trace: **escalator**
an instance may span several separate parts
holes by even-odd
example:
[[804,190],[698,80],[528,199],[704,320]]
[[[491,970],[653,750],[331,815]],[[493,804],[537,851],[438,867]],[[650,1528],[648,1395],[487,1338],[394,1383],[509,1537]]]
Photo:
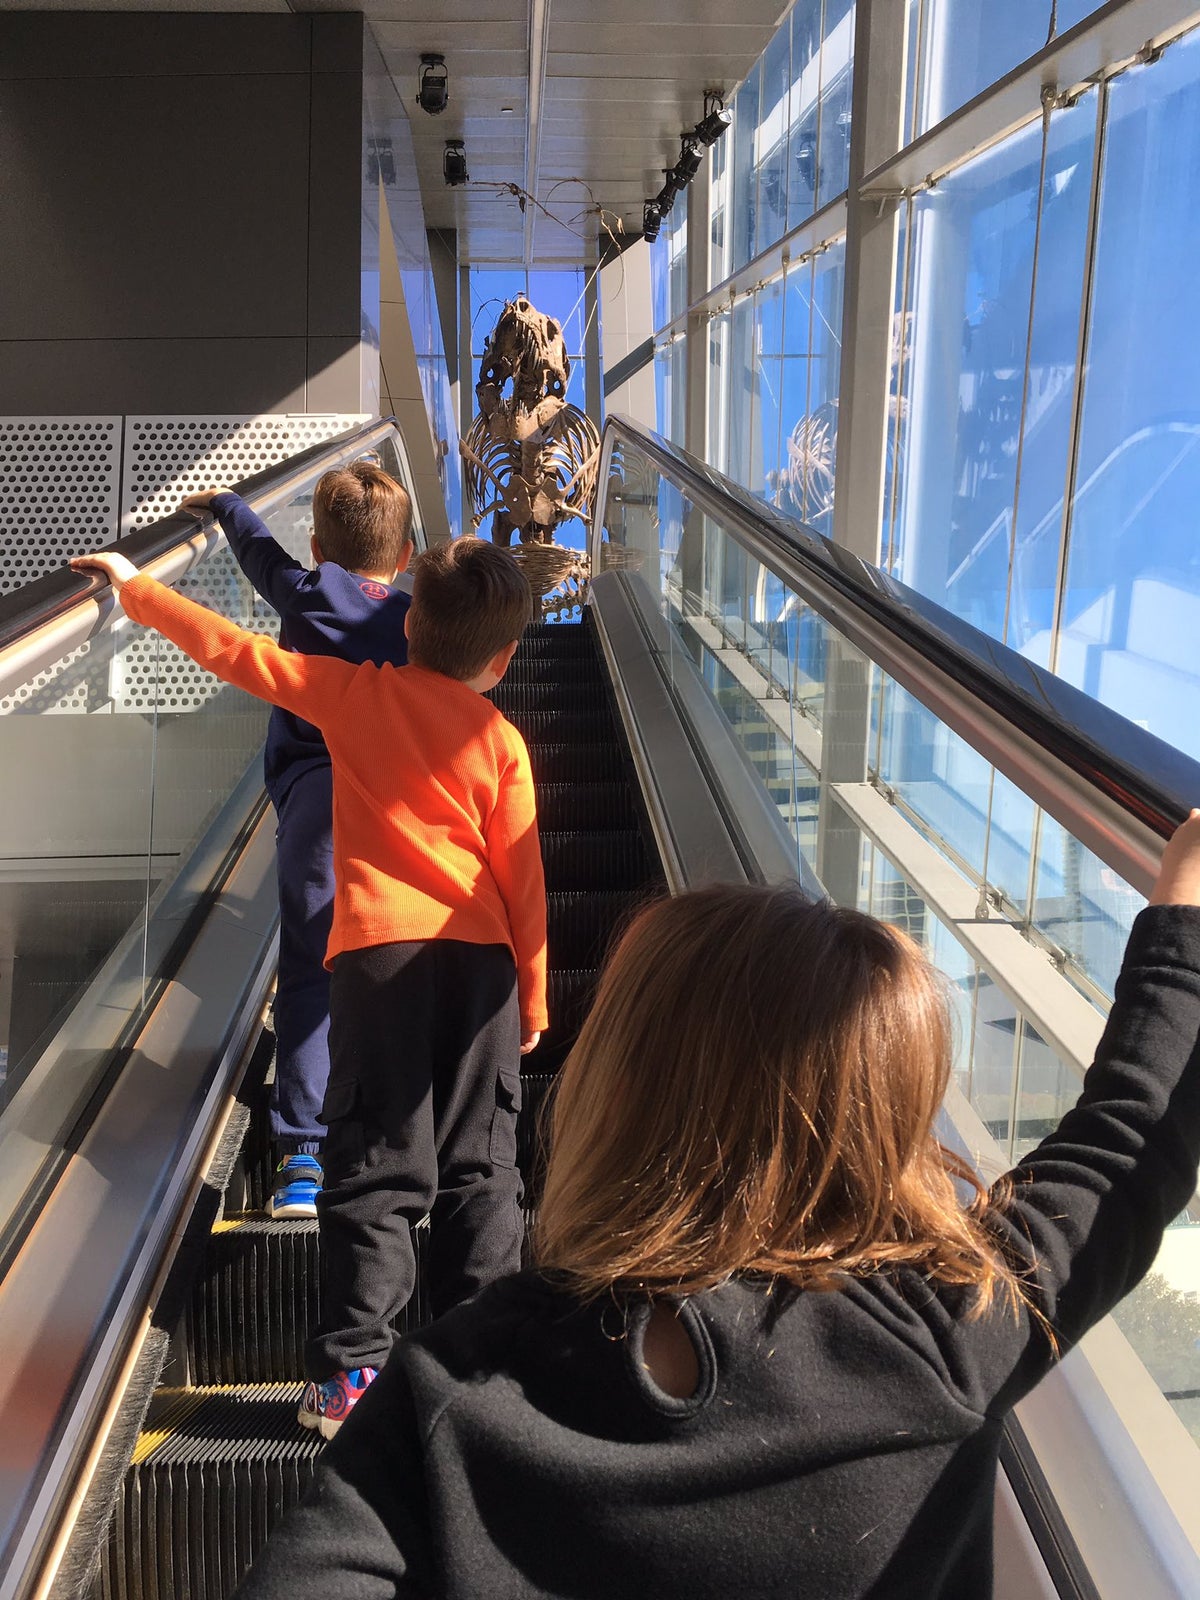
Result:
[[[246,1139],[223,1203],[202,1244],[202,1259],[163,1378],[152,1400],[118,1496],[114,1522],[91,1593],[99,1600],[188,1596],[193,1600],[221,1600],[231,1592],[279,1516],[300,1496],[311,1475],[321,1440],[296,1425],[305,1334],[317,1311],[317,1223],[269,1220],[262,1213],[272,1185],[265,1096],[255,1082],[242,1093],[250,1102]],[[539,1177],[538,1114],[585,1012],[603,954],[615,931],[640,903],[665,888],[644,836],[590,625],[531,627],[504,681],[490,696],[527,740],[535,779],[548,898],[548,992],[551,1027],[523,1064],[518,1149],[528,1208],[535,1204]],[[396,1323],[399,1333],[426,1320],[421,1286]],[[426,1230],[417,1229],[418,1267]]]
[[[645,898],[709,881],[801,881],[810,889],[902,922],[934,952],[970,1009],[968,1047],[942,1130],[986,1172],[1006,1162],[1071,1087],[1103,1022],[1103,953],[1153,871],[1166,832],[1200,790],[1195,764],[767,507],[644,429],[610,418],[592,546],[593,596],[580,624],[532,628],[494,700],[526,737],[534,770],[549,901],[551,1028],[524,1065],[519,1147],[530,1209],[539,1189],[538,1115],[581,1019],[606,945]],[[0,1339],[34,1301],[36,1245],[82,1169],[106,1173],[171,1120],[165,1112],[103,1137],[108,1109],[192,1071],[158,1158],[145,1160],[118,1265],[137,1255],[119,1293],[96,1284],[63,1380],[0,1503],[0,1595],[224,1597],[310,1475],[318,1444],[295,1424],[301,1346],[316,1294],[316,1226],[262,1219],[270,1178],[264,1086],[271,1035],[262,1029],[272,958],[269,822],[247,775],[201,829],[197,868],[164,875],[140,931],[141,997],[81,1085],[56,1155],[24,1183],[0,1288]],[[1122,1331],[1106,1324],[1019,1410],[997,1491],[997,1597],[1200,1594],[1200,1535],[1185,1401],[1167,1401]],[[1003,882],[977,879],[939,826],[970,808],[969,762],[982,763],[988,795],[1017,786],[1042,841],[1063,834],[1069,882],[1046,926],[1013,910]],[[185,581],[217,598],[206,533],[161,529],[143,559],[184,572],[203,546],[208,555]],[[294,520],[333,446],[259,485],[264,505]],[[336,443],[341,452],[380,447],[383,425]],[[96,1278],[111,1269],[101,1246],[113,1193],[99,1212]],[[62,1019],[67,1036],[87,1022],[87,992]],[[1092,880],[1124,884],[1116,905],[1098,901]],[[171,1029],[193,1029],[165,1072]],[[74,1301],[42,1261],[41,1272],[64,1307]],[[1014,1080],[1000,1080],[998,1040],[1010,1053]],[[401,1327],[425,1316],[419,1289]],[[0,1204],[9,1199],[0,1143]],[[243,621],[265,625],[246,597]],[[25,1296],[6,1311],[11,1279]],[[156,1020],[163,1043],[142,1043]]]

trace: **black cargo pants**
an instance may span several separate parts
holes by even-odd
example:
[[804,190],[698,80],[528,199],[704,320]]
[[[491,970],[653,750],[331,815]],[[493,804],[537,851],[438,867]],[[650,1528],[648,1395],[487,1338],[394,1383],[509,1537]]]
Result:
[[306,1376],[321,1382],[339,1370],[383,1365],[393,1345],[390,1322],[413,1294],[416,1268],[411,1229],[430,1213],[428,1280],[433,1315],[439,1315],[493,1279],[520,1268],[522,1183],[516,1168],[516,1120],[520,1102],[520,1025],[514,957],[506,946],[434,940],[386,944],[337,955],[333,966],[330,1002],[330,1078],[321,1115],[329,1130],[322,1153],[326,1179],[317,1203],[320,1236],[321,1306],[318,1327],[306,1346]]

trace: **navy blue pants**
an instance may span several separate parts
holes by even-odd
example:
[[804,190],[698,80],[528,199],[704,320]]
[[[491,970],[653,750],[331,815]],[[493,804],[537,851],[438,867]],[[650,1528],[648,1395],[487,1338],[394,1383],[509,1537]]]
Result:
[[317,1200],[320,1247],[321,1303],[318,1327],[306,1346],[306,1375],[322,1382],[337,1371],[384,1364],[393,1345],[392,1320],[414,1292],[416,1271],[411,1229],[430,1214],[427,1280],[433,1316],[439,1316],[495,1278],[519,1269],[523,1229],[515,1127],[520,1104],[520,1025],[514,957],[506,946],[436,940],[387,944],[338,954],[332,981],[331,1071],[324,1112],[329,1131],[323,1153],[325,1181]]
[[328,1047],[330,975],[324,965],[333,912],[334,880],[332,845],[332,773],[328,766],[306,772],[295,780],[277,806],[277,876],[281,919],[277,992],[274,1005],[276,1063],[270,1110],[271,1133],[281,1153],[320,1152],[326,1131],[320,1116],[329,1075]]

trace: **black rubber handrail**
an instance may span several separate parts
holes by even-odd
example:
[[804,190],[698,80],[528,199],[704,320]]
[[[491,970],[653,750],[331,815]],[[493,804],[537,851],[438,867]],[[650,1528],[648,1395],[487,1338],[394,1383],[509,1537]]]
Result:
[[[691,454],[627,417],[608,416],[601,481],[614,444],[623,440],[651,461],[688,500],[726,526],[749,551],[795,589],[801,600],[872,653],[870,641],[893,642],[938,674],[938,693],[945,702],[948,679],[961,702],[974,702],[1020,733],[1099,795],[1160,839],[1166,839],[1200,799],[1200,763],[884,572],[764,502]],[[593,571],[603,571],[600,518],[592,532]],[[886,648],[877,653],[886,670]]]
[[[63,615],[96,592],[97,579],[74,572],[66,565],[0,597],[0,653],[28,634]],[[343,449],[378,432],[381,422],[394,424],[394,418],[384,418],[349,429],[230,486],[245,498],[270,491],[292,476],[302,474],[330,452]],[[140,568],[196,536],[198,524],[196,516],[175,512],[104,546],[103,550],[117,550]]]

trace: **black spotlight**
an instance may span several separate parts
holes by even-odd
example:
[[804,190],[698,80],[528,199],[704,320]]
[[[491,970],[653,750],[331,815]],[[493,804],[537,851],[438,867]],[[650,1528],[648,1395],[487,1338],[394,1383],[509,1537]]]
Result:
[[721,96],[715,92],[707,92],[704,99],[704,117],[695,127],[694,136],[703,147],[710,147],[723,135],[732,123],[733,114],[724,104]]
[[660,216],[666,216],[671,212],[675,199],[684,186],[684,182],[675,167],[664,172],[665,181],[663,186],[654,198],[654,202],[659,208]]
[[691,181],[701,167],[703,158],[700,152],[702,147],[696,136],[688,135],[683,138],[679,157],[673,170],[681,181],[681,186]]
[[662,217],[662,213],[659,203],[654,200],[644,202],[643,213],[643,236],[647,242],[652,242],[658,238]]
[[443,56],[435,53],[422,54],[417,103],[425,112],[435,115],[444,111],[448,102],[448,76]]
[[462,140],[447,140],[443,157],[443,174],[446,185],[451,187],[463,185],[469,181],[465,152]]

